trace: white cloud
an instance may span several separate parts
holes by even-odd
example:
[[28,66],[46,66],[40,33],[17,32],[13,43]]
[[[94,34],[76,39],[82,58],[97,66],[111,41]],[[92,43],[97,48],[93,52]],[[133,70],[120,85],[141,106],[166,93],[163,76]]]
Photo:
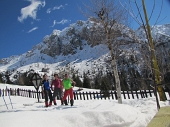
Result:
[[64,24],[69,22],[69,20],[64,20],[66,19],[62,20],[59,22],[56,23],[58,24]]
[[51,8],[48,8],[46,12],[49,13],[51,13]]
[[51,13],[52,9],[54,12],[54,10],[58,10],[62,8],[64,9],[65,6],[67,6],[67,4],[64,5],[56,6],[52,8],[48,8],[46,12],[49,13]]
[[37,29],[39,28],[37,27],[35,27],[33,28],[26,33],[30,33],[36,30]]
[[53,22],[53,25],[50,27],[53,27],[57,24],[62,24],[62,25],[69,22],[70,21],[72,20],[68,20],[64,19],[62,20],[59,22],[58,23],[55,19]]
[[56,19],[55,21],[54,19],[53,24],[51,27],[54,27],[56,23]]
[[22,16],[18,17],[18,21],[23,22],[23,20],[29,17],[34,18],[32,19],[36,19],[37,12],[40,7],[44,7],[45,5],[45,1],[37,0],[27,0],[31,2],[32,3],[28,6],[21,9],[21,15]]
[[62,8],[64,8],[64,6],[62,5],[58,6],[53,7],[53,10],[58,10]]

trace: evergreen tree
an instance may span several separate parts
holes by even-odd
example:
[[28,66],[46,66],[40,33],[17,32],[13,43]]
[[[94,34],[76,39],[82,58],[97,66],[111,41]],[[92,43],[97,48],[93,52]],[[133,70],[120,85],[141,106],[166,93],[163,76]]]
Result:
[[90,80],[84,72],[84,76],[83,79],[84,77],[83,82],[83,87],[86,88],[91,88],[90,85]]
[[6,81],[6,83],[8,84],[12,84],[14,83],[10,81],[10,72],[8,71],[7,70],[5,75]]
[[73,74],[72,79],[76,82],[76,86],[79,87],[83,87],[83,85],[82,81],[81,81],[79,76],[77,75],[76,77],[75,74]]
[[83,84],[78,75],[76,78],[76,83],[77,85],[75,86],[79,87],[83,87]]
[[73,74],[72,78],[73,80],[74,81],[76,82],[76,77],[74,73]]
[[101,85],[100,89],[102,94],[103,94],[104,97],[109,97],[110,96],[109,91],[111,89],[111,85],[109,79],[110,78],[107,78],[106,76],[102,78]]
[[0,83],[3,83],[2,77],[4,76],[1,74],[0,75]]
[[125,71],[121,71],[120,75],[119,73],[121,87],[123,91],[128,90],[128,85],[126,81],[127,79]]
[[28,72],[24,72],[26,73],[21,73],[19,74],[18,83],[17,84],[29,86],[34,86],[34,85],[31,80],[33,74],[32,73],[28,74]]
[[100,79],[96,77],[94,80],[94,83],[95,87],[93,88],[97,89],[100,89]]
[[101,81],[101,77],[100,77],[97,75],[94,80],[95,89],[100,89]]

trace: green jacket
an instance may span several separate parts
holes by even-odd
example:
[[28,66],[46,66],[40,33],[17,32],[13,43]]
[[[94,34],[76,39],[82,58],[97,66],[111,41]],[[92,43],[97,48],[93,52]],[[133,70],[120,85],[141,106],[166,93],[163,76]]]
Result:
[[72,87],[71,83],[71,79],[69,78],[67,79],[63,79],[62,83],[63,83],[65,91],[66,90],[67,90],[71,88]]

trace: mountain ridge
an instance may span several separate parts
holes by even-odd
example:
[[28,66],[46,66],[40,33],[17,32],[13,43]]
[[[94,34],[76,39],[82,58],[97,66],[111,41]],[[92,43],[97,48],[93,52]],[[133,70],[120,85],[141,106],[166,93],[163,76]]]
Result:
[[[42,68],[50,68],[51,74],[57,72],[62,71],[58,69],[63,67],[67,65],[76,69],[74,70],[79,70],[81,74],[85,71],[87,72],[89,70],[93,71],[97,69],[92,69],[92,68],[101,66],[101,63],[106,64],[105,59],[109,59],[109,51],[106,45],[96,43],[95,40],[98,37],[95,37],[95,33],[91,32],[99,25],[95,23],[89,21],[82,21],[80,20],[75,23],[64,29],[62,31],[58,30],[54,30],[50,35],[46,35],[40,43],[36,45],[30,50],[20,55],[13,56],[6,58],[0,60],[0,69],[2,73],[8,70],[13,71],[13,75],[17,72],[23,72],[32,69],[36,70],[40,72]],[[121,31],[120,35],[118,38],[119,40],[130,41],[137,38],[145,41],[146,37],[141,27],[135,31],[130,30],[132,29],[126,27],[125,29]],[[163,25],[153,26],[152,33],[156,39],[165,41],[165,35],[169,40],[170,32],[170,24]],[[89,41],[89,34],[94,37]],[[88,65],[84,69],[83,65]],[[124,46],[125,49],[129,46]],[[98,62],[98,64],[93,64]],[[156,36],[159,34],[159,37]],[[106,69],[106,65],[104,68]],[[131,48],[131,46],[128,47]]]

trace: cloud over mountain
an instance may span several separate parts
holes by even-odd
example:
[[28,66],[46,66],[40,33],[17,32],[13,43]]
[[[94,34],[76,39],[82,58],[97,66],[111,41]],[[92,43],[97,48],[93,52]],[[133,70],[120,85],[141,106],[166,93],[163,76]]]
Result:
[[55,6],[52,8],[48,8],[46,12],[46,13],[50,14],[51,12],[52,11],[57,10],[64,9],[65,6],[67,6],[67,4],[63,5],[57,6]]
[[53,25],[50,27],[53,27],[57,24],[62,24],[62,25],[67,23],[71,21],[70,20],[64,19],[58,22],[55,20],[53,21]]
[[21,9],[21,15],[22,16],[18,17],[18,21],[21,22],[22,22],[29,17],[35,19],[36,19],[37,15],[38,8],[39,10],[40,8],[45,6],[46,2],[45,4],[45,1],[37,0],[27,0],[31,2],[31,4],[30,5],[25,7]]

